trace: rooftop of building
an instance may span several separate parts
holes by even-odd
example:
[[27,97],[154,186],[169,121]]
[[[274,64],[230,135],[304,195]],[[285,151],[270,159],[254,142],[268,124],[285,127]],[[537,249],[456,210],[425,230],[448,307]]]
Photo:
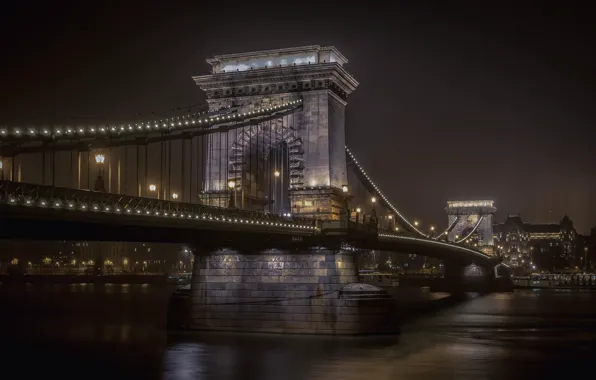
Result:
[[512,229],[517,229],[529,233],[560,233],[564,224],[572,224],[572,222],[566,214],[559,223],[531,223],[523,222],[519,214],[509,214],[503,223],[498,223],[493,226],[493,230],[496,232],[504,232],[509,231]]

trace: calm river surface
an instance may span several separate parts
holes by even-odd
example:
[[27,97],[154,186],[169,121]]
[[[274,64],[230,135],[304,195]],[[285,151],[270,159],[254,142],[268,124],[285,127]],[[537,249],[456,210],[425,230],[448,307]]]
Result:
[[197,333],[168,334],[164,329],[167,299],[173,288],[153,285],[0,285],[0,379],[90,379],[257,379],[261,380],[338,379],[540,379],[579,376],[592,379],[596,374],[596,293],[585,291],[520,291],[474,298],[437,314],[431,315],[404,326],[399,337],[369,337],[363,338]]

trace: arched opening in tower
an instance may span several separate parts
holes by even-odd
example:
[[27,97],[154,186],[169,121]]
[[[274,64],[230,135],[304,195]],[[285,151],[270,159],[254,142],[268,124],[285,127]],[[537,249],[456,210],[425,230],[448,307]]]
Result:
[[302,142],[292,127],[284,123],[285,119],[281,118],[255,126],[233,131],[231,153],[228,164],[228,181],[232,191],[230,203],[237,208],[281,214],[287,214],[291,213],[290,189],[303,181],[303,159]]

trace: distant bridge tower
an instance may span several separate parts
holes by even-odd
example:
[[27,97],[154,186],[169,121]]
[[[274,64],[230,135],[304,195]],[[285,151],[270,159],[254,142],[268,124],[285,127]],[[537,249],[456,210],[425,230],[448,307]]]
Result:
[[493,247],[493,224],[492,220],[496,209],[492,200],[471,200],[469,201],[448,201],[446,209],[449,221],[449,225],[455,224],[450,232],[448,237],[450,241],[457,241],[471,234],[477,233],[479,248]]
[[212,67],[212,74],[194,77],[195,82],[205,93],[211,111],[244,113],[264,107],[273,107],[288,101],[302,100],[302,110],[259,124],[209,135],[206,163],[206,178],[202,196],[203,202],[213,205],[226,206],[230,187],[238,194],[235,205],[240,208],[297,215],[322,219],[337,219],[345,204],[341,186],[347,185],[347,174],[345,150],[345,111],[347,97],[357,88],[358,82],[342,67],[348,60],[335,48],[315,45],[302,47],[215,56],[207,61]]

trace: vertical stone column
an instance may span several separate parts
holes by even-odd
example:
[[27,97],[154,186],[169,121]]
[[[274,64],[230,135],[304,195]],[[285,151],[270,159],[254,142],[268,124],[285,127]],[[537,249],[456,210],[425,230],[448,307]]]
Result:
[[455,295],[463,295],[466,291],[463,278],[464,272],[464,265],[457,262],[449,261],[444,263],[444,288],[446,291]]
[[304,183],[306,188],[294,190],[291,195],[294,214],[298,214],[324,219],[339,220],[343,206],[343,194],[338,189],[347,184],[347,170],[345,152],[345,102],[328,89],[304,94],[302,118],[299,133],[304,142],[304,160],[305,168]]

